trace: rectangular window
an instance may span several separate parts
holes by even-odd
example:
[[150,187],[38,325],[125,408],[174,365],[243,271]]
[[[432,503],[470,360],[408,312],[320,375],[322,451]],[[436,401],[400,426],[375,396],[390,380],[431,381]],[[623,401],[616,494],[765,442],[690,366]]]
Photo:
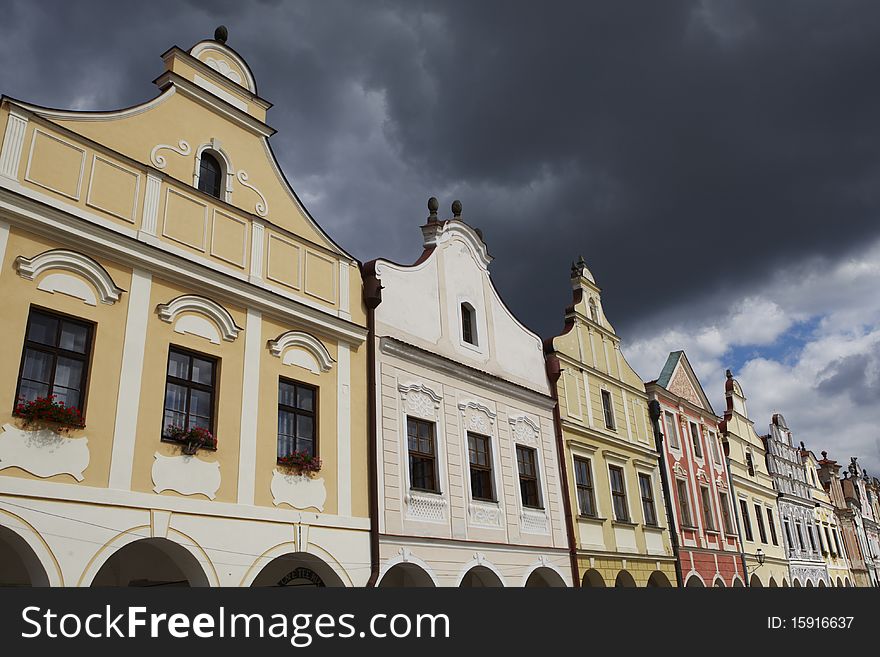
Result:
[[708,433],[708,440],[711,447],[712,456],[715,463],[720,465],[721,463],[720,451],[718,445],[716,435],[714,432],[710,431]]
[[492,472],[492,459],[490,437],[468,432],[468,446],[470,467],[471,491],[474,500],[495,501]]
[[16,405],[22,401],[32,401],[39,397],[54,397],[56,402],[82,410],[85,399],[85,392],[93,331],[93,324],[32,308],[29,313],[16,393]]
[[533,508],[542,508],[540,501],[536,450],[525,446],[517,445],[516,450],[521,496],[523,506]]
[[698,459],[703,457],[699,430],[698,426],[694,423],[690,421],[690,428],[694,454]]
[[581,457],[574,457],[575,475],[579,512],[581,516],[593,517],[597,516],[593,483],[591,469],[591,464],[589,460]]
[[678,437],[678,433],[675,419],[673,414],[667,411],[665,413],[665,422],[668,440],[671,448],[679,449],[680,445]]
[[771,508],[766,508],[766,512],[770,534],[771,539],[774,546],[778,546],[778,540],[775,527],[772,510]]
[[476,340],[474,334],[474,311],[467,302],[461,305],[462,331],[462,337],[464,341],[470,344],[476,345]]
[[751,523],[747,504],[747,500],[740,499],[740,507],[742,519],[746,540],[753,541],[753,536]]
[[657,526],[657,519],[653,493],[653,488],[651,476],[644,474],[639,474],[638,477],[644,517],[644,524],[651,526]]
[[731,520],[729,504],[727,496],[724,492],[719,492],[722,520],[724,530],[726,534],[733,534],[734,532]]
[[217,359],[171,345],[169,349],[165,393],[163,420],[163,438],[168,439],[175,433],[188,432],[197,427],[204,429],[214,434],[214,418]]
[[279,382],[278,395],[278,418],[277,457],[282,458],[297,452],[304,453],[312,457],[317,456],[317,435],[316,428],[317,406],[317,389],[311,386],[281,378]]
[[813,525],[807,525],[806,530],[810,545],[811,552],[816,552],[816,542],[814,536],[813,529]]
[[694,525],[690,510],[689,498],[686,481],[681,479],[677,479],[676,484],[679,501],[682,525],[686,527],[693,527]]
[[626,496],[624,476],[622,468],[615,466],[609,466],[609,475],[614,513],[615,520],[629,522],[629,517]]
[[434,423],[411,417],[407,417],[408,450],[409,454],[410,484],[413,489],[429,492],[440,493],[436,473],[436,451],[435,428]]
[[710,531],[716,531],[712,506],[710,492],[708,487],[701,487],[701,498],[703,514],[704,528]]
[[801,551],[805,550],[805,544],[803,538],[803,534],[801,526],[799,522],[794,523],[796,527],[796,531],[798,539],[798,544]]
[[816,524],[815,527],[816,537],[819,545],[820,551],[824,554],[828,554],[830,546],[830,544],[826,547],[825,539],[823,538],[821,525]]
[[749,475],[755,477],[755,472],[752,454],[750,452],[746,452],[745,457],[746,459],[746,463]]
[[825,542],[828,547],[828,550],[831,552],[832,556],[837,556],[839,553],[839,547],[836,551],[832,545],[832,541],[833,529],[830,533],[827,526],[823,527],[825,534]]
[[761,542],[765,544],[767,543],[767,537],[764,523],[760,505],[756,503],[754,506],[756,513],[756,522],[758,527],[759,535]]
[[602,390],[601,394],[606,428],[613,430],[615,429],[614,415],[611,394],[608,390]]
[[794,552],[794,546],[790,530],[790,526],[788,520],[783,519],[785,537],[787,542],[788,549],[790,553]]
[[832,533],[834,538],[834,542],[836,549],[838,555],[843,555],[843,553],[840,546],[841,542],[839,534],[839,529],[835,528]]

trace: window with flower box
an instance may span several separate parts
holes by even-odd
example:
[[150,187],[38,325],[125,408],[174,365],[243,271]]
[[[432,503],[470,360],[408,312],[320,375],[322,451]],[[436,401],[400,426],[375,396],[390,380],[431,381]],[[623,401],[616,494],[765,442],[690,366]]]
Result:
[[86,387],[94,328],[93,324],[33,307],[29,313],[16,393],[15,416],[30,417],[31,412],[41,416],[35,419],[54,422],[56,417],[71,426],[82,425],[82,415],[86,394]]
[[172,345],[169,350],[166,378],[162,439],[166,441],[188,444],[194,441],[199,442],[199,447],[214,449],[217,445],[217,441],[214,426],[217,369],[218,363],[217,359]]
[[278,391],[278,414],[277,457],[279,464],[305,464],[316,458],[318,454],[317,423],[318,391],[316,387],[280,377]]

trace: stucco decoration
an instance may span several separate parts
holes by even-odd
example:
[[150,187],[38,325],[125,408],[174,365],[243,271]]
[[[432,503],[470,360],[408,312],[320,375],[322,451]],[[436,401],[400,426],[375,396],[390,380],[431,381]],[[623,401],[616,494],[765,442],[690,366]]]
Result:
[[[55,270],[72,273],[88,282],[94,289],[102,303],[111,305],[120,299],[123,290],[117,286],[108,272],[97,262],[84,254],[64,249],[52,249],[31,258],[19,255],[15,261],[15,267],[18,274],[26,280],[34,280],[44,272]],[[50,292],[61,292],[81,299],[89,305],[95,305],[95,294],[83,285],[79,278],[65,275],[49,275],[39,283],[38,289]]]
[[61,474],[69,474],[79,481],[83,480],[83,473],[90,461],[87,437],[74,438],[66,437],[48,429],[34,430],[22,430],[8,423],[3,425],[0,437],[0,470],[11,467],[18,467],[38,477],[46,478]]
[[239,170],[236,175],[238,180],[243,186],[248,188],[257,194],[260,200],[255,204],[255,210],[258,215],[265,218],[268,214],[268,204],[265,197],[259,189],[248,182],[249,178],[245,170]]
[[170,457],[161,455],[157,451],[154,455],[154,461],[151,473],[155,492],[160,493],[166,490],[171,490],[184,495],[202,494],[213,500],[220,486],[221,480],[219,462],[209,462],[201,460],[195,456],[181,455]]
[[504,521],[504,513],[503,509],[499,503],[471,501],[468,508],[471,525],[492,528],[502,528]]
[[270,352],[273,356],[280,357],[285,365],[296,365],[309,370],[316,374],[323,372],[328,372],[333,368],[334,361],[326,347],[319,339],[307,333],[299,331],[289,331],[279,335],[275,340],[270,340],[268,344]]
[[440,408],[442,397],[423,384],[417,383],[405,385],[401,383],[397,386],[406,410],[408,414],[427,419],[435,419]]
[[[215,343],[219,343],[219,337],[227,341],[234,341],[242,328],[236,325],[230,313],[221,305],[207,298],[196,295],[182,295],[168,303],[157,306],[157,312],[160,319],[174,325],[174,331],[181,333],[189,333],[203,337]],[[204,320],[198,322],[199,318],[192,315],[200,315],[211,320],[219,331],[219,336],[206,329]]]
[[511,434],[515,443],[535,447],[539,447],[539,437],[540,433],[539,426],[527,416],[522,416],[509,418],[509,422],[511,426]]
[[407,505],[407,515],[410,519],[431,522],[445,522],[448,501],[445,497],[438,495],[421,494],[410,491],[405,497],[405,501]]
[[464,428],[468,431],[473,431],[487,435],[491,435],[496,417],[496,415],[491,409],[479,402],[471,400],[466,402],[459,402],[458,407],[464,421]]
[[251,71],[243,59],[229,48],[215,40],[206,40],[198,43],[190,49],[189,54],[204,63],[209,67],[232,82],[245,88],[256,94],[256,85]]
[[549,533],[549,521],[548,516],[545,510],[527,508],[523,508],[521,514],[521,525],[522,531],[527,533],[544,534]]
[[236,71],[232,69],[227,61],[223,60],[218,60],[212,57],[207,57],[205,60],[206,65],[215,70],[235,83],[240,85],[242,81],[241,75]]
[[673,376],[668,387],[669,391],[689,401],[697,406],[702,408],[703,404],[688,377],[683,367],[679,367]]
[[159,154],[159,151],[165,149],[170,150],[182,156],[188,156],[191,152],[191,147],[187,141],[181,139],[176,147],[172,145],[164,144],[158,144],[151,149],[150,156],[150,162],[158,169],[163,169],[168,165],[165,156]]
[[319,477],[311,477],[305,474],[285,473],[274,469],[270,487],[275,507],[285,503],[296,509],[306,509],[311,507],[323,512],[327,494],[324,479]]

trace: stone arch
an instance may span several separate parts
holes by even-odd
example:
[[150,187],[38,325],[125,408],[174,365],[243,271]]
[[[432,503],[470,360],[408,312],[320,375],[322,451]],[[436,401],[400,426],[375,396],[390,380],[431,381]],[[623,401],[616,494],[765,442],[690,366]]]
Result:
[[497,570],[487,562],[483,562],[482,564],[473,566],[465,571],[460,580],[458,586],[464,588],[503,587],[504,583],[503,579]]
[[796,588],[801,588],[802,586],[801,582],[800,582],[799,578],[795,577],[793,580],[793,587]]
[[646,587],[672,587],[671,583],[666,574],[659,570],[653,572],[650,576],[646,584]]
[[735,588],[744,588],[745,584],[743,580],[741,579],[739,575],[735,575],[732,581],[732,587]]
[[567,586],[564,578],[554,566],[547,565],[543,565],[534,568],[524,580],[523,587],[540,588],[554,588]]
[[698,587],[703,588],[707,586],[701,576],[695,572],[691,572],[685,581],[685,587]]
[[582,588],[602,588],[606,587],[606,584],[600,573],[594,569],[589,569],[584,573],[582,581]]
[[615,581],[615,587],[620,588],[627,588],[636,587],[635,580],[629,572],[625,570],[621,570],[617,575]]
[[806,583],[805,588],[814,588],[814,585],[812,579],[807,579]]
[[760,588],[764,586],[757,574],[752,574],[749,583],[749,587]]
[[254,587],[291,586],[332,587],[344,587],[345,583],[333,567],[326,561],[317,555],[309,552],[299,552],[287,551],[272,557],[263,556],[252,567],[247,577],[246,585]]
[[777,588],[778,586],[777,582],[773,576],[771,576],[769,580],[768,587],[771,588]]
[[844,586],[847,587],[851,587],[853,586],[849,578],[847,577],[846,577],[844,582]]
[[0,518],[3,522],[0,526],[0,586],[27,586],[36,587],[63,586],[63,579],[54,554],[36,530],[21,518],[4,510],[0,510]]
[[783,588],[787,588],[791,586],[790,585],[787,579],[788,578],[783,578],[782,583],[783,581],[782,586]]
[[222,179],[221,192],[221,199],[227,202],[231,202],[231,197],[233,190],[233,182],[236,171],[228,154],[220,145],[216,138],[199,146],[196,151],[194,160],[193,187],[198,188],[199,182],[202,156],[206,153],[214,158],[220,166]]
[[169,529],[169,536],[177,535],[183,538],[181,542],[167,538],[142,536],[132,533],[121,534],[102,548],[94,557],[81,578],[80,584],[96,587],[117,586],[172,586],[199,587],[218,586],[217,576],[204,551],[183,534]]
[[726,588],[727,586],[723,579],[720,575],[716,575],[713,581],[712,588]]
[[818,582],[818,588],[826,588],[826,584],[824,580],[820,579]]
[[431,588],[436,587],[436,583],[432,575],[420,565],[412,562],[403,562],[402,561],[386,569],[377,586],[381,588]]
[[844,583],[840,576],[838,576],[836,580],[836,587],[844,587]]

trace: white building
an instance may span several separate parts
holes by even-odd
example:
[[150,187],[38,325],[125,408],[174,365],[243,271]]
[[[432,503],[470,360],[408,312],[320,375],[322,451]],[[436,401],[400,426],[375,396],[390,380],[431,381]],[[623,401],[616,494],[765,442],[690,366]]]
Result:
[[430,217],[422,228],[425,250],[413,265],[405,266],[379,259],[365,265],[367,305],[374,308],[376,430],[379,560],[379,586],[564,586],[572,581],[550,387],[546,377],[541,340],[519,322],[501,300],[488,274],[491,258],[480,233],[460,220],[461,204],[453,203],[454,219],[438,221],[436,199],[429,200]]

